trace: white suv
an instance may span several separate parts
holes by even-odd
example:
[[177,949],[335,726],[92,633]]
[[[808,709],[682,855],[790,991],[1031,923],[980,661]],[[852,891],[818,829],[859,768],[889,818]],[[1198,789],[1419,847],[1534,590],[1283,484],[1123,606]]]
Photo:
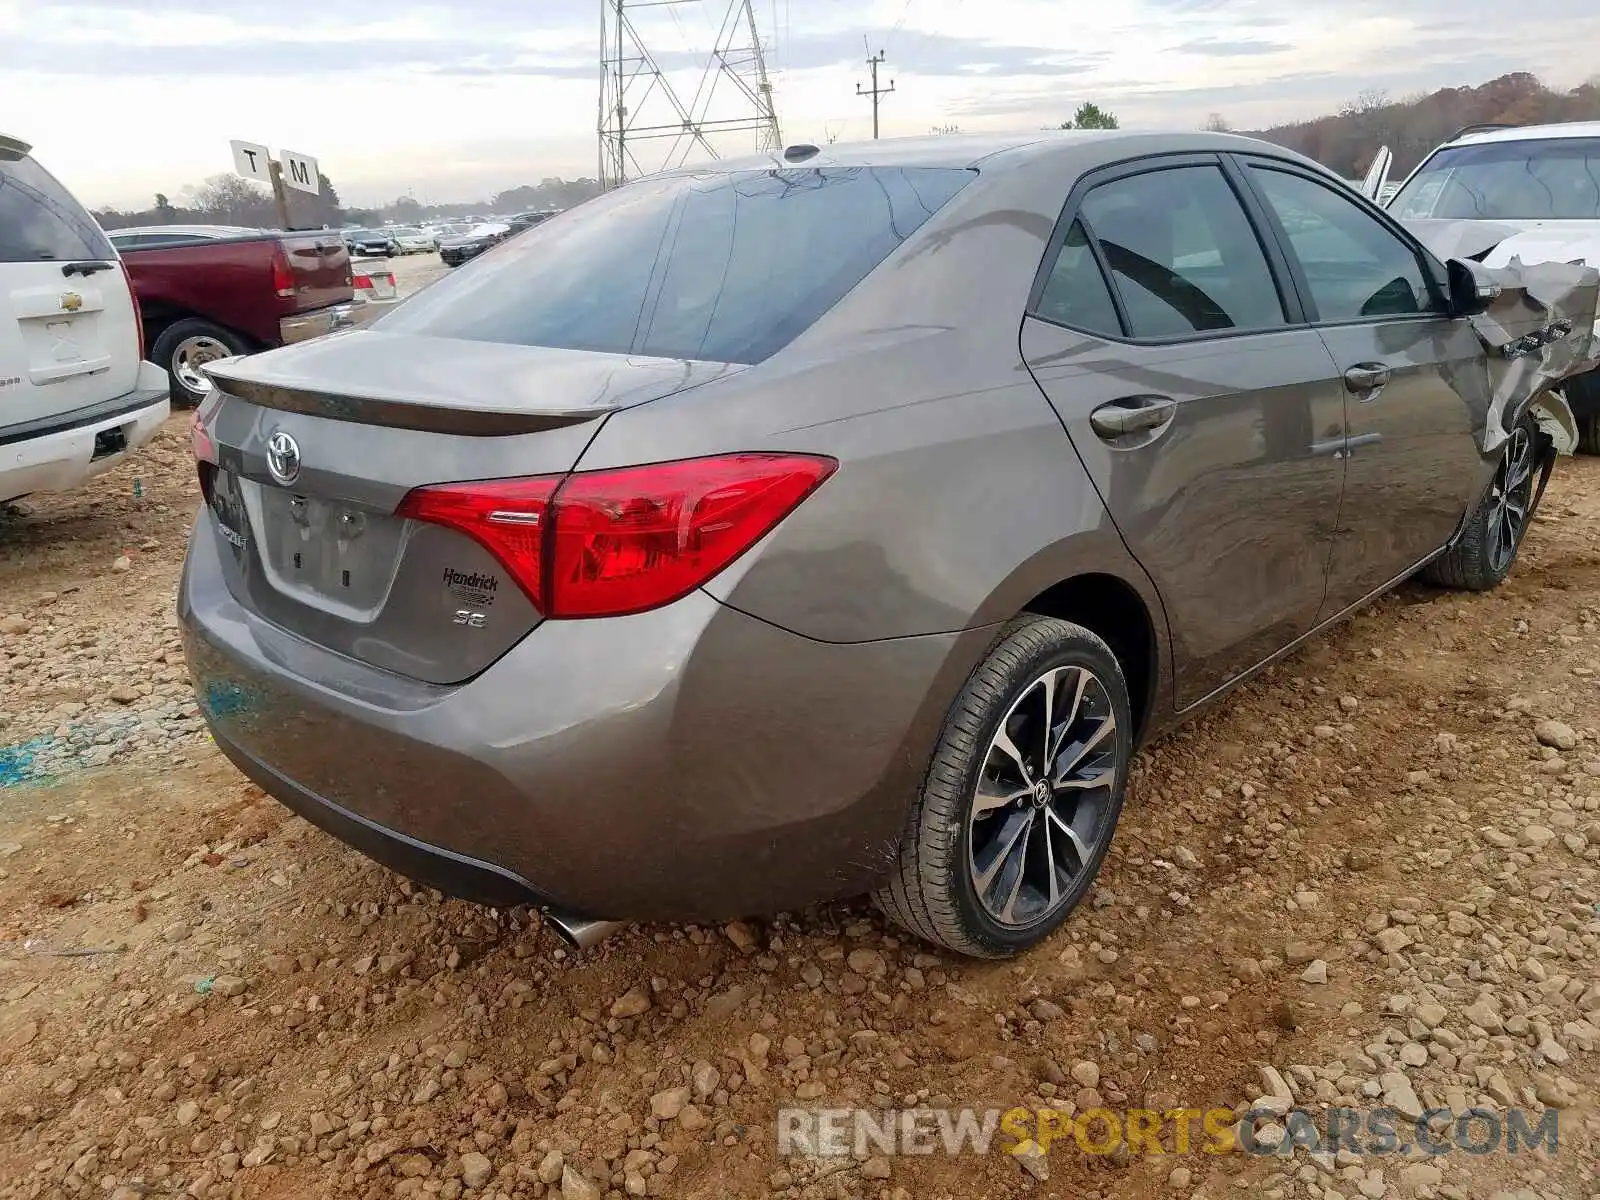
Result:
[[[1536,126],[1468,126],[1424,158],[1399,187],[1386,207],[1441,255],[1476,258],[1491,267],[1506,266],[1514,257],[1524,263],[1585,261],[1589,266],[1600,266],[1600,121]],[[1566,380],[1561,388],[1578,424],[1580,453],[1600,454],[1600,375],[1600,370]],[[1362,187],[1369,197],[1382,196],[1393,157],[1388,147],[1381,148]]]
[[168,373],[143,359],[141,324],[133,293],[118,254],[95,221],[50,174],[29,157],[30,146],[0,133],[0,504],[31,493],[71,489],[150,440],[170,413]]

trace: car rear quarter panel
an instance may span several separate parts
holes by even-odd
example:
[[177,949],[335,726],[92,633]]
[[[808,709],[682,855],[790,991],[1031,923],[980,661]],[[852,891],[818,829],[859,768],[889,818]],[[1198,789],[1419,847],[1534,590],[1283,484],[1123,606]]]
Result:
[[970,629],[1009,620],[1045,589],[1079,574],[1112,574],[1136,589],[1163,639],[1165,624],[1154,589],[1118,536],[1059,421],[1020,358],[1019,333],[1030,286],[1065,197],[1079,174],[1102,159],[1093,149],[1026,160],[981,176],[785,351],[735,378],[610,417],[578,466],[590,469],[740,450],[786,450],[828,454],[839,460],[839,470],[756,548],[707,585],[708,592],[734,607],[810,638],[842,644]]

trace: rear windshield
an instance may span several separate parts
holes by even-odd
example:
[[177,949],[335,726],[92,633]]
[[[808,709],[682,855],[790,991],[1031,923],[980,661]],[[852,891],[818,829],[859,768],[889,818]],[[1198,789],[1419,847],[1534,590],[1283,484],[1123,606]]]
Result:
[[643,180],[542,222],[423,291],[373,325],[382,331],[614,353],[744,363],[762,361],[803,332],[976,176],[966,169],[855,167],[698,174]]
[[59,183],[30,157],[14,161],[0,158],[0,262],[67,261],[102,261],[116,258],[114,249],[99,226]]
[[1499,220],[1600,219],[1600,139],[1563,138],[1493,142],[1442,149],[1428,159],[1391,202],[1391,211],[1401,218],[1453,218]]

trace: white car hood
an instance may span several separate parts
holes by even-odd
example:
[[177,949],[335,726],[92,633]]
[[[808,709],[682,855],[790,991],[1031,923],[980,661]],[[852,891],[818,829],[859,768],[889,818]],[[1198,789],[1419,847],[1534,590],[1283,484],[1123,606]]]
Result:
[[1472,257],[1484,253],[1483,262],[1488,267],[1502,267],[1517,259],[1526,264],[1549,262],[1569,263],[1580,261],[1600,267],[1600,220],[1492,221],[1457,219],[1410,219],[1403,222],[1434,253],[1442,259]]

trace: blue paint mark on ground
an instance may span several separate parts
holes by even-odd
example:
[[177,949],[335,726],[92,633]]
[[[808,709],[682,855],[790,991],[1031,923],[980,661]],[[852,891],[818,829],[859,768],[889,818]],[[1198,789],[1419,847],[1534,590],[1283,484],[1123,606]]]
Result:
[[22,743],[0,747],[0,788],[18,786],[28,781],[39,782],[38,778],[31,772],[36,757],[52,748],[58,740],[49,735],[42,735]]

